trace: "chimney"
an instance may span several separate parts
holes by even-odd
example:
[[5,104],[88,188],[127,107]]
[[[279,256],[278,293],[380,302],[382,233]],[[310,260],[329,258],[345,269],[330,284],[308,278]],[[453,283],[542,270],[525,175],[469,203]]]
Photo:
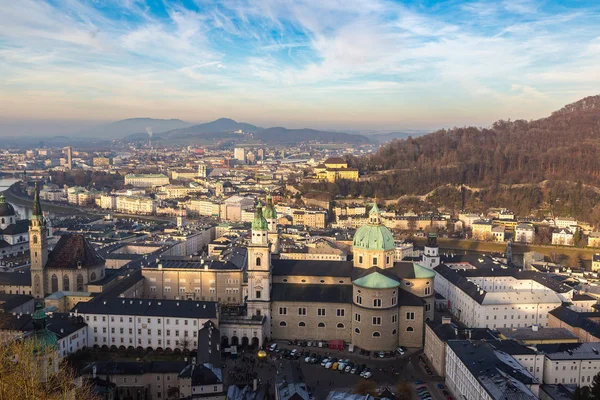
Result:
[[95,364],[92,369],[93,373],[93,377],[95,380],[97,372],[97,367]]
[[451,318],[449,317],[442,317],[442,324],[450,324],[451,322]]
[[534,324],[533,326],[532,324],[532,330],[535,332],[539,331],[539,326],[538,324]]
[[258,381],[255,377],[255,379],[253,379],[253,391],[256,392],[258,388]]

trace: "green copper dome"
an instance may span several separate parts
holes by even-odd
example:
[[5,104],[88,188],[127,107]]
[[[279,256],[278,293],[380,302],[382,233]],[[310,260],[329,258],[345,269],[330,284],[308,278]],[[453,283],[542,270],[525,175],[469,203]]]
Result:
[[373,272],[354,281],[353,282],[354,285],[370,289],[389,289],[398,287],[400,284],[399,282],[382,274],[378,272]]
[[33,341],[35,353],[44,353],[49,350],[53,350],[58,347],[58,342],[56,334],[48,330],[46,326],[46,314],[43,309],[42,305],[38,303],[35,311],[32,317],[34,329],[29,339]]
[[264,217],[267,219],[277,219],[277,213],[274,206],[272,201],[272,197],[270,195],[268,196],[267,197],[267,204],[264,211]]
[[357,230],[354,236],[353,243],[354,248],[369,250],[393,250],[395,247],[393,236],[389,229],[380,223],[379,210],[375,203],[369,214],[369,221],[367,225],[364,225]]
[[256,207],[256,212],[254,218],[252,222],[252,230],[263,231],[267,231],[268,229],[268,225],[266,220],[263,215],[261,202],[259,201]]
[[432,270],[424,267],[417,263],[413,263],[414,275],[415,279],[431,279],[435,277],[435,272]]

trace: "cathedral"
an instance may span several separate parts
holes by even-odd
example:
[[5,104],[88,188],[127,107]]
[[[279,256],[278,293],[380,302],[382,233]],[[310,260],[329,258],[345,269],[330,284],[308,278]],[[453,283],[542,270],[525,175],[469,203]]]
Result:
[[[394,262],[395,245],[392,234],[381,222],[380,213],[376,205],[370,210],[368,223],[357,230],[353,239],[353,261],[289,260],[271,256],[278,247],[276,225],[277,215],[269,200],[264,213],[260,202],[252,222],[251,237],[248,247],[248,288],[247,307],[249,315],[265,317],[264,335],[273,339],[330,340],[343,340],[366,350],[393,350],[399,346],[422,347],[424,338],[424,322],[434,316],[434,282],[435,272],[415,262]],[[429,242],[423,258],[423,265],[439,263],[439,251],[435,242]]]
[[[92,245],[87,241],[83,235],[70,234],[62,236],[52,251],[48,251],[48,232],[47,225],[42,212],[39,196],[39,192],[36,185],[32,213],[28,229],[30,257],[31,263],[29,275],[19,272],[0,272],[0,292],[14,294],[29,294],[38,299],[43,299],[46,295],[61,291],[87,291],[87,284],[102,279],[105,274],[105,261],[96,252]],[[3,197],[0,201],[0,210],[14,210],[10,204],[3,202]]]

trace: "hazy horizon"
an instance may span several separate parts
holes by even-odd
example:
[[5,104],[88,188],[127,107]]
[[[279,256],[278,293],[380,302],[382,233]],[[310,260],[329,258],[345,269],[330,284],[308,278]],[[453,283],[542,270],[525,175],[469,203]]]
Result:
[[596,23],[600,5],[592,1],[580,1],[574,4],[550,0],[465,1],[311,0],[294,1],[170,2],[150,5],[141,0],[88,2],[81,0],[65,2],[23,0],[18,2],[0,0],[3,11],[0,21],[0,136],[72,134],[91,126],[137,117],[176,119],[199,123],[226,117],[264,127],[275,126],[337,130],[425,130],[468,125],[487,126],[499,119],[534,119],[546,116],[564,105],[600,91],[600,75],[596,63],[600,53],[600,24]]

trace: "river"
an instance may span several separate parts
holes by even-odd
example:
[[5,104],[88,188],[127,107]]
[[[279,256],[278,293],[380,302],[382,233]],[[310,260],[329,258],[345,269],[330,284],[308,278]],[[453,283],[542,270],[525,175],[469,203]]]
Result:
[[[31,215],[31,208],[21,205],[11,203],[21,219],[29,219]],[[10,186],[19,181],[19,179],[9,178],[2,178],[0,181],[0,192],[7,190]]]

